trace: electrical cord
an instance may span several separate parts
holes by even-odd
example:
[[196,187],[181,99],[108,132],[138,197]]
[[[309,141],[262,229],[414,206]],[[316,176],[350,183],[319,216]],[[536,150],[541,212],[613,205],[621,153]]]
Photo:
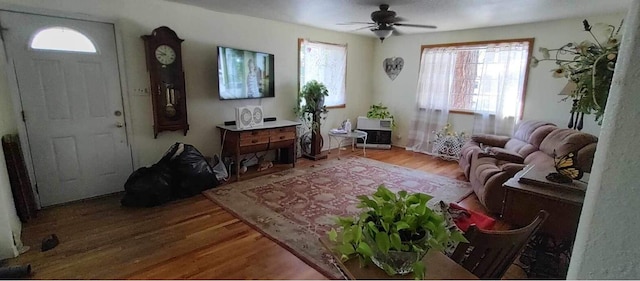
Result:
[[219,161],[222,161],[223,166],[225,166],[227,170],[227,176],[226,178],[222,178],[222,180],[226,182],[227,181],[231,178],[230,167],[231,169],[230,164],[227,168],[224,162],[223,153],[224,146],[226,138],[226,133],[227,135],[228,130],[224,130],[222,138],[222,140],[220,152],[220,157]]

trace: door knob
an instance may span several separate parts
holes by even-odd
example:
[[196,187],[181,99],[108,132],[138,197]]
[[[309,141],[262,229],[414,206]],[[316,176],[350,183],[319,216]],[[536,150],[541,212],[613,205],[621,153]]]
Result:
[[125,126],[124,125],[122,122],[121,122],[116,122],[116,127],[120,128]]

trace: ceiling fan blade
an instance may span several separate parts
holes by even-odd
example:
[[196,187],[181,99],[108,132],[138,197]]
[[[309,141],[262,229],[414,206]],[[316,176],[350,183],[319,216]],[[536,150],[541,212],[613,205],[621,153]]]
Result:
[[401,32],[397,29],[393,27],[392,28],[393,32],[392,34],[396,36],[404,35],[405,34]]
[[420,28],[437,28],[437,26],[429,25],[410,24],[397,23],[393,24],[396,26],[417,27]]
[[346,25],[363,24],[376,24],[373,22],[347,22],[345,23],[338,23],[335,25]]
[[393,20],[393,22],[401,22],[406,21],[406,19],[402,17],[396,16]]
[[371,26],[367,26],[355,29],[352,31],[356,31],[366,29],[374,28],[377,26],[375,25],[369,25]]

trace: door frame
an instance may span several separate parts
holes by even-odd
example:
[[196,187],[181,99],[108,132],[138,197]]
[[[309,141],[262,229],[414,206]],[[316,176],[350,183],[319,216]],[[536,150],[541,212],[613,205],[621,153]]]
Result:
[[[38,8],[20,6],[13,4],[0,3],[0,11],[12,12],[30,14],[38,16],[46,16],[74,20],[79,20],[112,24],[114,28],[115,42],[117,61],[120,83],[120,95],[122,100],[124,121],[125,120],[126,141],[128,145],[132,163],[133,171],[138,167],[137,149],[134,144],[133,137],[133,129],[130,100],[128,93],[124,54],[124,46],[122,32],[117,20],[105,18],[97,16],[84,15]],[[36,203],[38,209],[41,209],[40,197],[36,185],[37,185],[26,126],[22,116],[23,107],[19,90],[15,67],[13,63],[13,59],[7,54],[4,40],[0,36],[0,59],[4,60],[7,83],[12,101],[13,113],[17,127],[25,163],[27,169]]]

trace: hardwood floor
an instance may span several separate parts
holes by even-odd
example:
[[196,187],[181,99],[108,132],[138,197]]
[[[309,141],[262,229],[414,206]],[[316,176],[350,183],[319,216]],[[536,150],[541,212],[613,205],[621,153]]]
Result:
[[[137,209],[121,207],[119,201],[123,195],[119,194],[65,205],[42,210],[35,219],[23,225],[23,243],[32,249],[16,258],[8,260],[8,264],[32,264],[34,279],[327,279],[324,276],[275,243],[201,195],[173,202],[155,208]],[[390,150],[366,150],[368,158],[437,174],[464,181],[464,176],[456,162],[450,162],[397,148]],[[41,239],[53,232],[59,237],[60,243],[56,248],[46,252],[40,252]],[[474,194],[459,203],[465,207],[482,212],[486,212]],[[308,166],[316,162],[300,159],[296,167]],[[352,152],[342,151],[341,156],[350,154],[361,155],[361,151]],[[498,222],[497,229],[507,229],[508,225]],[[522,276],[517,274],[507,274],[507,278],[517,278]],[[335,150],[328,159],[336,157]]]

